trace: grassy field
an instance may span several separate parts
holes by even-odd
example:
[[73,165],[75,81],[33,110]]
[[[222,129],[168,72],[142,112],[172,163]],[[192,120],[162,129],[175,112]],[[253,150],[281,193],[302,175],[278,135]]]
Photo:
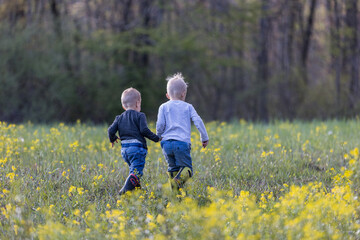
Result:
[[127,176],[128,168],[122,159],[120,144],[112,148],[107,138],[107,126],[93,126],[80,123],[74,124],[34,125],[30,123],[22,125],[0,123],[0,239],[120,239],[130,238],[141,239],[360,239],[360,202],[358,198],[360,185],[359,147],[360,143],[360,120],[301,123],[277,122],[268,125],[248,123],[244,121],[229,123],[210,122],[206,125],[211,141],[206,149],[201,148],[198,132],[194,130],[192,134],[192,154],[195,173],[180,196],[174,197],[167,183],[166,166],[159,143],[149,142],[149,150],[141,189],[121,197],[117,194]]

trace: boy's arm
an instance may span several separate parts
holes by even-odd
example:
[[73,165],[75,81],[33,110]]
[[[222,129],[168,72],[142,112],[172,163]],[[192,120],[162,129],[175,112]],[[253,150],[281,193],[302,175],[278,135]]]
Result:
[[109,139],[112,144],[113,147],[115,140],[117,143],[118,136],[117,138],[116,133],[118,130],[118,120],[119,116],[117,116],[114,121],[110,126],[108,129],[108,135]]
[[190,111],[191,115],[191,119],[196,127],[200,133],[200,137],[203,144],[203,147],[206,147],[208,143],[209,139],[205,126],[201,118],[197,113],[193,106],[191,104]]
[[158,136],[155,134],[148,128],[145,114],[141,114],[140,117],[139,125],[140,127],[140,131],[142,135],[155,142],[158,142],[160,140],[159,136]]
[[160,106],[159,109],[157,118],[156,127],[156,132],[159,137],[161,137],[164,132],[166,124],[165,117],[165,115],[163,113],[163,106]]

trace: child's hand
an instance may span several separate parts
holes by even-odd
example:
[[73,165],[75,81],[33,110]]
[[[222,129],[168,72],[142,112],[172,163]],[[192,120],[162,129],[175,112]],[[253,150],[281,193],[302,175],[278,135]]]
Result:
[[116,143],[118,143],[118,139],[120,138],[117,138],[114,142],[110,143],[112,144],[112,149],[114,146],[116,141]]
[[207,144],[208,146],[209,140],[206,141],[203,141],[202,144],[203,148],[206,148]]

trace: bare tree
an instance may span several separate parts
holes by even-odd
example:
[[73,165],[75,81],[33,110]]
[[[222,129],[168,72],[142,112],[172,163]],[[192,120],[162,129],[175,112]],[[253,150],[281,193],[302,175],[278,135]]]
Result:
[[315,19],[315,12],[316,8],[317,0],[311,0],[310,3],[309,10],[309,14],[306,20],[306,24],[305,29],[303,29],[302,35],[301,56],[301,62],[304,79],[305,84],[308,85],[309,83],[307,73],[307,63],[309,52],[311,39],[313,32],[314,23]]
[[331,68],[335,73],[335,81],[336,95],[337,111],[341,110],[340,109],[341,103],[341,77],[342,61],[341,32],[340,34],[341,28],[341,3],[337,0],[326,1],[329,16],[330,34],[330,39],[331,43],[330,46],[331,60],[332,60],[331,64]]
[[258,68],[258,80],[260,89],[259,93],[258,106],[258,116],[261,120],[268,121],[268,109],[267,105],[268,97],[268,90],[269,72],[268,53],[270,28],[269,5],[270,4],[268,0],[261,0],[261,10],[262,12],[259,24],[260,24],[259,48],[260,50],[257,58]]
[[278,85],[278,89],[280,102],[280,111],[279,115],[281,114],[285,117],[294,118],[296,114],[294,104],[294,88],[293,79],[294,57],[294,41],[295,35],[296,13],[296,1],[288,1],[286,0],[281,3],[280,10],[277,15],[279,15],[279,20],[277,32],[279,36],[278,44],[280,55],[279,53],[280,75],[280,80]]
[[348,34],[345,36],[347,51],[347,57],[346,61],[349,66],[350,83],[349,88],[350,86],[349,104],[350,110],[354,109],[356,104],[359,99],[360,88],[359,83],[359,72],[360,62],[358,36],[358,5],[357,0],[348,0],[345,2],[346,10],[346,15],[345,20]]

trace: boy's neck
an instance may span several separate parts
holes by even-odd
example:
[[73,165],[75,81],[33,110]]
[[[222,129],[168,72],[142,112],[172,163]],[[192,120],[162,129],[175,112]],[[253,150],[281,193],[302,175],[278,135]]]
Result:
[[176,98],[170,97],[170,100],[177,101],[185,101],[185,97],[181,98]]
[[129,108],[125,109],[125,111],[132,110],[140,112],[136,109],[132,108]]
[[166,93],[166,97],[170,100],[175,101],[185,101],[186,97],[186,92],[185,92],[183,93],[182,93],[180,97],[174,97],[169,95],[171,94]]

